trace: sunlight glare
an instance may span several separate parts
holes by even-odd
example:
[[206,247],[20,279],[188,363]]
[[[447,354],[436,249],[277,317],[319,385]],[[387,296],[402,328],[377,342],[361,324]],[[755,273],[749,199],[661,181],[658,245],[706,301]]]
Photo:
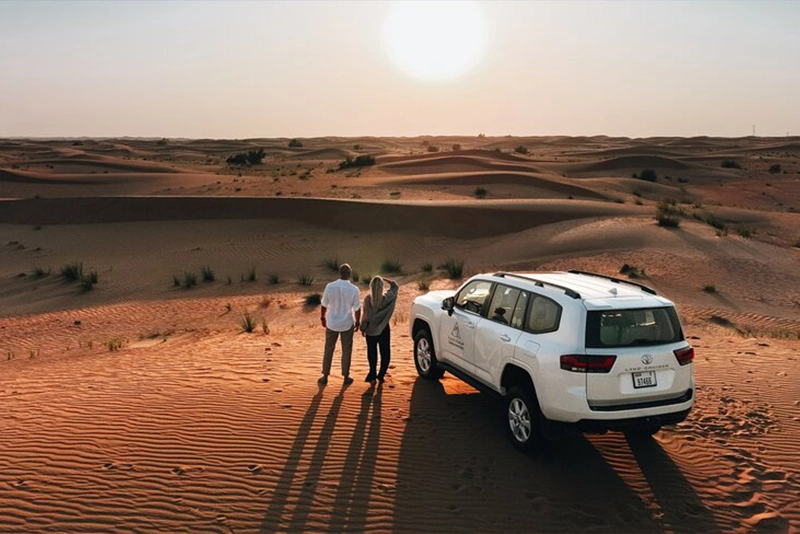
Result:
[[477,2],[465,1],[433,1],[427,2],[405,1],[393,3],[386,18],[385,31],[386,46],[390,57],[395,64],[408,74],[423,80],[436,81],[454,78],[474,68],[483,56],[487,42],[486,24]]

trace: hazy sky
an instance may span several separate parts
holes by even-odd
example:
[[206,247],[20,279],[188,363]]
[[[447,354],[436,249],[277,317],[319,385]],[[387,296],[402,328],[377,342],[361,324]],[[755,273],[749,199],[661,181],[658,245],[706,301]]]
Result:
[[0,1],[0,136],[146,136],[227,138],[445,134],[532,135],[749,135],[755,123],[758,135],[800,134],[800,1],[490,2],[478,3],[487,46],[475,68],[449,80],[425,81],[409,75],[392,61],[386,44],[387,16],[396,8],[387,2],[301,1],[225,2],[195,1],[138,2]]

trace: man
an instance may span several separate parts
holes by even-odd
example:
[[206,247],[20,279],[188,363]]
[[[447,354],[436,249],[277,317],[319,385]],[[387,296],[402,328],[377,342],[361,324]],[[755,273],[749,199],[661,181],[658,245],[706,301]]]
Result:
[[353,383],[353,378],[349,376],[354,331],[359,329],[361,313],[359,289],[349,281],[352,271],[351,267],[347,263],[340,265],[340,279],[330,283],[325,288],[321,302],[321,324],[326,330],[322,377],[317,381],[323,385],[327,383],[332,363],[333,354],[337,340],[341,335],[342,361],[342,374],[344,378],[344,386]]

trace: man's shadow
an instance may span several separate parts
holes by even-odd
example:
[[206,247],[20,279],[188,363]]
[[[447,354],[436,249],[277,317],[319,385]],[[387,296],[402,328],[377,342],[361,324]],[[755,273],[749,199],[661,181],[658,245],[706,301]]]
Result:
[[277,483],[271,500],[266,509],[265,516],[260,528],[260,532],[274,532],[280,530],[303,531],[313,504],[314,496],[342,402],[347,386],[343,385],[330,407],[313,452],[310,465],[297,503],[288,523],[284,520],[289,496],[294,486],[300,462],[322,399],[325,386],[320,386],[300,424],[281,476]]

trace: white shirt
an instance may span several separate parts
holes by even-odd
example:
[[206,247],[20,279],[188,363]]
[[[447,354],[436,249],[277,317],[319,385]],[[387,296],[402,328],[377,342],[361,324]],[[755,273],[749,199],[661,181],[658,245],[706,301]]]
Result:
[[354,323],[353,312],[360,310],[360,296],[358,288],[347,280],[340,279],[328,284],[324,291],[321,303],[326,309],[326,320],[327,328],[339,332],[348,331],[354,327]]

